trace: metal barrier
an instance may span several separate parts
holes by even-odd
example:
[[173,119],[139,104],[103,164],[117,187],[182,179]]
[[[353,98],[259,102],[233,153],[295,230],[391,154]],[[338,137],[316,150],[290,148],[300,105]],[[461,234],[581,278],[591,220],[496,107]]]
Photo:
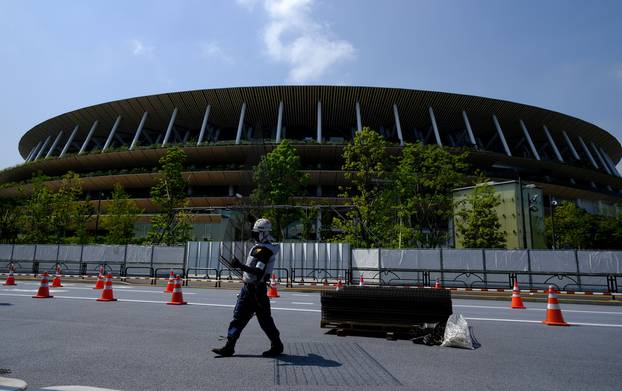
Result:
[[148,275],[142,274],[133,274],[132,276],[144,277],[148,277],[151,279],[155,278],[154,277],[154,269],[150,266],[125,266],[121,269],[121,273],[120,276],[123,281],[126,281],[128,276],[128,270],[138,269],[142,270],[146,269],[150,270]]
[[343,278],[343,281],[350,281],[350,274],[348,269],[338,269],[316,268],[291,268],[291,284],[297,283],[298,284],[304,284],[306,283],[305,279],[312,284],[328,282],[329,279],[336,282],[339,278]]
[[[185,272],[185,277],[183,283],[184,286],[188,286],[188,284],[191,279],[204,280],[208,279],[211,280],[216,280],[215,287],[220,286],[219,282],[220,276],[219,270],[215,268],[187,268]],[[204,277],[200,277],[202,276],[196,273],[201,271],[205,271]],[[210,272],[214,272],[212,276],[214,277],[210,276]]]
[[277,278],[276,279],[278,283],[282,283],[282,279],[281,274],[285,273],[285,277],[286,287],[290,287],[292,286],[291,281],[289,278],[289,270],[286,268],[274,268],[273,270],[273,274],[275,274]]
[[[432,275],[436,275],[440,283],[445,287],[491,289],[512,289],[514,281],[518,279],[522,279],[521,286],[531,289],[546,289],[550,284],[563,291],[574,291],[589,290],[611,293],[618,293],[618,280],[622,278],[622,273],[588,273],[532,272],[527,272],[488,270],[436,269],[378,268],[351,268],[351,274],[357,273],[364,275],[367,284],[374,285],[409,286],[431,286],[433,282]],[[589,278],[602,279],[602,283],[589,283],[581,282],[581,278]],[[441,277],[456,274],[453,278]],[[533,281],[536,277],[540,277],[538,282]],[[347,279],[348,283],[352,284],[353,280]]]
[[[181,275],[182,281],[186,277],[184,269],[179,267],[158,267],[160,268],[155,268],[153,274],[151,282],[151,285],[155,285],[157,284],[157,280],[159,276],[158,272],[161,270],[168,270],[170,271],[179,270],[181,271]],[[164,274],[165,278],[168,274]]]

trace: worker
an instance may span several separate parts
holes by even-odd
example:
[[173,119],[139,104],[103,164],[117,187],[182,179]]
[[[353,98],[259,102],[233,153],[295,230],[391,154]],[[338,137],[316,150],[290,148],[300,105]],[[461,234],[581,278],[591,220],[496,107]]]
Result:
[[243,282],[234,311],[233,318],[229,326],[225,345],[221,348],[212,349],[212,351],[220,356],[233,356],[235,345],[242,331],[255,313],[260,326],[270,340],[271,348],[261,354],[267,357],[280,355],[284,348],[280,338],[280,334],[271,315],[270,302],[267,296],[267,287],[275,262],[275,257],[279,250],[278,246],[272,243],[274,239],[271,235],[271,224],[268,219],[260,218],[255,223],[252,229],[252,236],[255,243],[251,250],[244,265],[235,256],[231,262],[231,267],[243,270]]

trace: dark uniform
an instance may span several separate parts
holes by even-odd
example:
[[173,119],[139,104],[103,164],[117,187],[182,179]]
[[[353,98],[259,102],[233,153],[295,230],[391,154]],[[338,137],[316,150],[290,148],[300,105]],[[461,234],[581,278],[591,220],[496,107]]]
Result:
[[250,251],[245,264],[240,263],[237,259],[233,259],[232,266],[243,270],[243,284],[234,311],[233,318],[229,325],[226,346],[212,350],[221,356],[230,356],[234,354],[235,344],[244,328],[255,314],[261,327],[271,342],[271,349],[263,353],[264,356],[274,356],[282,353],[283,347],[278,330],[271,315],[270,302],[267,296],[267,287],[275,262],[275,256],[280,248],[272,243],[266,243],[257,243]]

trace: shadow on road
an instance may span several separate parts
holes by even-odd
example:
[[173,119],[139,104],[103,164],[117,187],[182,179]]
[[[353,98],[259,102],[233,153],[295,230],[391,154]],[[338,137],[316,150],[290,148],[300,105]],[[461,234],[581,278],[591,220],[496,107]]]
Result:
[[[303,366],[326,367],[337,367],[342,366],[342,363],[334,360],[327,359],[317,354],[310,353],[306,356],[300,355],[283,354],[274,358],[279,366]],[[233,358],[267,358],[261,355],[240,354],[235,354]],[[214,358],[223,358],[225,357],[217,356]]]

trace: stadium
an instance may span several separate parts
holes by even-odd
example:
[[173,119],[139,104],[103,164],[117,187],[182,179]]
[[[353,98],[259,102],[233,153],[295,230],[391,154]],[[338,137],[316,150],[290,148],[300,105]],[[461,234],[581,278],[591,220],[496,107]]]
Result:
[[342,169],[342,150],[358,130],[368,126],[382,134],[396,153],[404,143],[420,142],[445,146],[469,148],[469,163],[496,181],[523,180],[542,188],[547,206],[552,198],[572,200],[592,213],[618,216],[622,211],[622,179],[615,166],[622,156],[621,143],[604,129],[572,116],[528,105],[489,98],[448,93],[392,88],[335,86],[268,86],[208,89],[160,94],[108,102],[64,113],[36,125],[22,136],[18,149],[25,163],[0,171],[0,197],[18,197],[20,186],[28,191],[28,182],[36,172],[47,175],[50,188],[58,186],[60,176],[69,171],[79,173],[87,197],[103,209],[114,185],[119,182],[144,211],[137,230],[146,231],[153,210],[148,193],[157,176],[158,160],[170,145],[182,146],[188,157],[184,174],[188,182],[189,205],[199,211],[193,215],[194,240],[224,240],[232,232],[230,207],[242,205],[252,189],[252,167],[281,140],[288,139],[296,146],[304,170],[311,175],[303,202],[336,206],[344,201],[337,197],[339,186],[346,185]]

